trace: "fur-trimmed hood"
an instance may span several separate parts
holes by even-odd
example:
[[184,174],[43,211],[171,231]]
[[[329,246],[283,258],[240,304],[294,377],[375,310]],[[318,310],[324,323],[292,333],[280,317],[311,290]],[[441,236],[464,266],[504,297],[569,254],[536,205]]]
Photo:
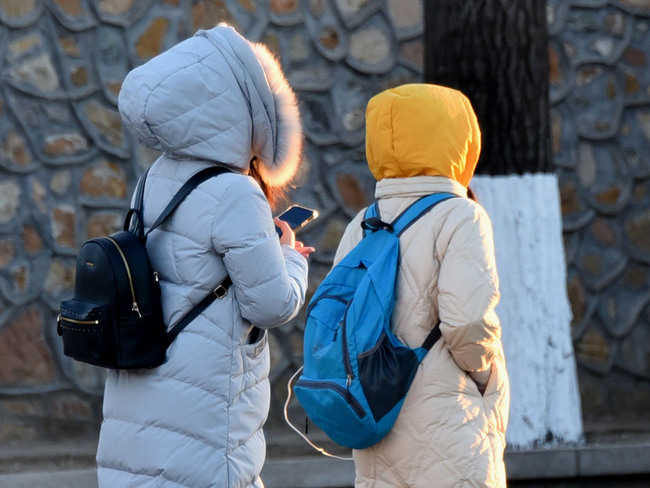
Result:
[[295,95],[285,78],[279,63],[264,45],[248,42],[230,26],[220,24],[209,30],[200,30],[193,36],[131,71],[125,79],[119,97],[119,109],[125,126],[134,133],[142,144],[165,153],[171,157],[216,161],[247,173],[252,157],[259,159],[263,164],[258,166],[265,181],[272,186],[280,186],[289,182],[297,171],[302,153],[302,135],[300,118]]

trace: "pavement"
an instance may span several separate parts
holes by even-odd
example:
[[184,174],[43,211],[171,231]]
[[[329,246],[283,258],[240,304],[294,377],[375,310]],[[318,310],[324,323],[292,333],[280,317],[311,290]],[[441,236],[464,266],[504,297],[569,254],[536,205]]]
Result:
[[[531,480],[544,480],[552,484],[554,480],[596,479],[603,477],[616,480],[631,477],[642,482],[639,486],[650,486],[650,432],[628,432],[594,440],[580,446],[570,447],[552,447],[522,451],[506,451],[505,459],[509,484],[527,483]],[[66,439],[61,441],[13,441],[0,444],[0,488],[97,488],[94,459],[96,439]],[[283,442],[277,444],[269,443],[268,458],[261,476],[267,488],[351,488],[354,483],[354,468],[352,462],[329,458],[319,455],[304,455],[308,448],[300,450],[303,455],[279,447]]]

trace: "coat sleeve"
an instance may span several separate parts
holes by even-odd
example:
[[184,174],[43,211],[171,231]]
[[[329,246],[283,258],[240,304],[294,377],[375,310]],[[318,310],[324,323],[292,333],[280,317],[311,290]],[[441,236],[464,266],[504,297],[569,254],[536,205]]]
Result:
[[500,297],[498,278],[494,255],[493,236],[491,223],[485,211],[479,205],[473,205],[471,214],[461,219],[453,232],[440,261],[440,272],[438,282],[439,293],[438,300],[442,334],[452,356],[461,369],[471,373],[487,372],[491,366],[494,355],[501,350],[501,328],[495,309]]
[[281,325],[296,316],[305,301],[308,268],[306,258],[289,246],[281,246],[274,226],[270,207],[259,186],[250,178],[238,178],[227,190],[222,201],[224,211],[214,221],[212,227],[212,239],[215,250],[223,257],[226,268],[233,283],[232,287],[242,316],[258,327],[269,328]]

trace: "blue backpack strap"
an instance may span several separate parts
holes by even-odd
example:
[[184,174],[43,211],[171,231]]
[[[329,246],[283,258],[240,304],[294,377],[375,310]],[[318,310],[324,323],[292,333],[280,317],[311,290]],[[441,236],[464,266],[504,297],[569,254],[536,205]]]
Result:
[[421,198],[412,204],[395,219],[392,224],[395,236],[399,236],[423,215],[432,209],[435,205],[451,198],[457,197],[457,195],[449,193],[435,193]]
[[380,211],[377,202],[373,202],[366,210],[361,226],[364,232],[364,237],[368,236],[372,232],[382,229],[386,229],[392,232],[393,228],[391,224],[385,222],[380,219]]

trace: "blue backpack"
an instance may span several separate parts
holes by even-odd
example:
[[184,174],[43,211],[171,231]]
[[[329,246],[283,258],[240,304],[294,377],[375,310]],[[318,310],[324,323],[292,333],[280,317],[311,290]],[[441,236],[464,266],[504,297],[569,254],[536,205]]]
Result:
[[395,298],[396,281],[399,264],[399,236],[419,218],[439,203],[456,195],[445,193],[436,193],[419,199],[390,224],[380,221],[376,202],[367,209],[363,223],[364,237],[330,272],[317,289],[308,306],[304,338],[304,368],[293,390],[309,418],[339,445],[361,450],[380,441],[390,430],[396,419],[420,362],[441,335],[439,325],[435,326],[421,347],[412,349],[401,343],[391,331],[391,319]]

